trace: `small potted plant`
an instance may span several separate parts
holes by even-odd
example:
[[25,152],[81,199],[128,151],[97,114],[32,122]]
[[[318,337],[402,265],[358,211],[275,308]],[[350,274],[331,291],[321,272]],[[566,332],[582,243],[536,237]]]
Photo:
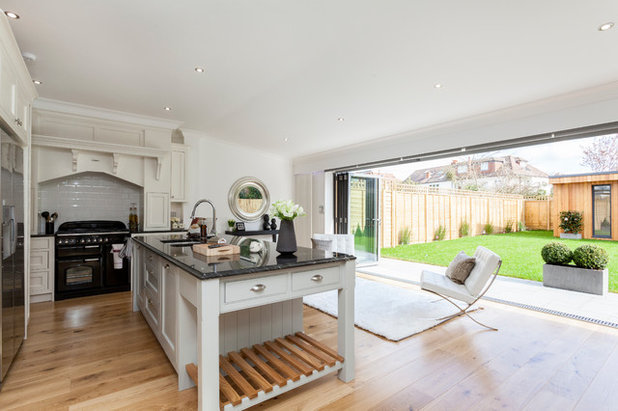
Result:
[[233,232],[235,229],[235,220],[231,219],[228,219],[227,222],[229,229],[230,232]]
[[[543,285],[550,287],[601,295],[606,295],[608,291],[608,271],[607,266],[609,259],[607,252],[601,247],[594,245],[584,245],[577,248],[572,252],[564,243],[552,242],[545,245],[541,251],[541,255],[546,264],[543,265]],[[576,265],[570,265],[571,259]]]
[[292,254],[297,251],[297,247],[293,220],[297,217],[306,215],[303,208],[299,205],[290,200],[286,201],[281,200],[272,203],[269,214],[280,219],[281,223],[279,231],[279,236],[276,249],[280,254]]
[[576,211],[561,211],[560,214],[560,222],[559,226],[563,231],[563,233],[560,233],[560,238],[567,239],[581,239],[582,237],[581,233],[583,226],[583,213]]

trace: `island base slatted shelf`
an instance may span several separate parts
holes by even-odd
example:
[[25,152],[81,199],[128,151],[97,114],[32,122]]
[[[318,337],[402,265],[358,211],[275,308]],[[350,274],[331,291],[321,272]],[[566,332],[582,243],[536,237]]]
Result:
[[[299,332],[292,335],[255,345],[250,348],[244,348],[239,351],[230,352],[227,356],[221,356],[219,361],[220,409],[224,411],[229,410],[242,410],[277,396],[342,368],[344,358],[335,351],[303,333]],[[186,370],[197,385],[197,367],[194,363],[186,364]]]

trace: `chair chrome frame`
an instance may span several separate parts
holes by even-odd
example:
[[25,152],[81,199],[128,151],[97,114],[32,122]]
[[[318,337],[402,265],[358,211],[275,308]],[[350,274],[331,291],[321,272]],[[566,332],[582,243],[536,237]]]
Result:
[[424,291],[430,292],[444,299],[456,307],[460,311],[451,315],[440,318],[438,319],[448,321],[454,318],[464,315],[466,316],[476,323],[490,330],[494,331],[498,331],[498,329],[487,325],[482,323],[471,316],[469,313],[476,310],[468,310],[480,299],[481,299],[491,286],[495,280],[501,267],[502,260],[500,260],[496,269],[492,276],[491,280],[488,282],[480,294],[473,301],[463,308],[459,305],[446,296],[431,290],[425,289],[421,287]]

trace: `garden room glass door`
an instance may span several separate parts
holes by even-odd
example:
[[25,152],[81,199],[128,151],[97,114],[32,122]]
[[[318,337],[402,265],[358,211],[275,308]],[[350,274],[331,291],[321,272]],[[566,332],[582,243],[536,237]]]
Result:
[[379,244],[380,227],[379,200],[379,180],[376,176],[358,175],[350,175],[349,194],[349,216],[348,221],[349,233],[354,234],[355,244],[355,254],[357,258],[357,265],[366,265],[378,263],[380,249]]

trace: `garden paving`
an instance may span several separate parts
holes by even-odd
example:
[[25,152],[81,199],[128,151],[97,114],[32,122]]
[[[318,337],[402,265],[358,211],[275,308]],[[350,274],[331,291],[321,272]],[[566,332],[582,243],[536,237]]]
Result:
[[[573,317],[585,317],[601,322],[606,322],[618,327],[618,294],[610,293],[606,296],[601,296],[545,287],[540,282],[499,276],[486,294],[487,299],[513,305],[544,311],[548,310],[558,312]],[[385,258],[381,258],[377,265],[361,267],[357,267],[358,272],[413,284],[419,285],[421,272],[425,270],[441,273],[445,273],[446,267],[427,264]]]

